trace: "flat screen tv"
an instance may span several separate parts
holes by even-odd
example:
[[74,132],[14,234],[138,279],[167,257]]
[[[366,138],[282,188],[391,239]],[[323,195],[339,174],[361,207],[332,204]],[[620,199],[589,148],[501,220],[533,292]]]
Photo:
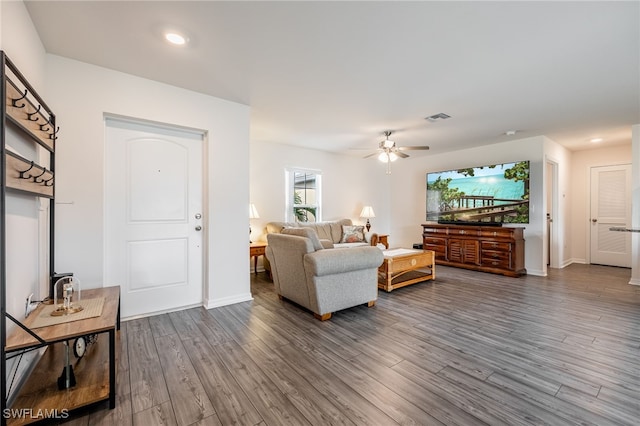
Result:
[[529,223],[529,188],[530,174],[529,161],[486,165],[462,169],[427,173],[427,196],[426,217],[427,221],[436,221],[440,223],[457,224],[488,225],[500,226],[505,223]]

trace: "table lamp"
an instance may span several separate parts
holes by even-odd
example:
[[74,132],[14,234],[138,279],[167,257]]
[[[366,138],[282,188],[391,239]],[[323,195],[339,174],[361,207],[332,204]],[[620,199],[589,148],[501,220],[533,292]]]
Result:
[[[260,218],[257,210],[254,204],[252,203],[251,202],[249,209],[249,219],[256,219]],[[251,234],[251,224],[249,227],[249,234]],[[250,244],[251,242],[251,237],[250,239]]]
[[367,220],[365,227],[366,225],[367,232],[369,232],[371,225],[369,219],[370,218],[374,218],[375,214],[373,208],[370,206],[364,206],[360,214],[361,219],[362,218],[366,218]]

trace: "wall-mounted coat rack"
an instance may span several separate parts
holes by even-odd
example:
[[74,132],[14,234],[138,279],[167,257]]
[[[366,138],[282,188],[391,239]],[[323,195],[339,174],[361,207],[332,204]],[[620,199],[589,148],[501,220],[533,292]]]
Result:
[[10,151],[6,151],[6,187],[49,198],[53,198],[53,186],[54,172],[48,169],[24,158]]
[[59,129],[55,127],[54,118],[52,114],[46,112],[49,108],[43,108],[42,103],[38,101],[33,91],[28,88],[20,89],[17,83],[7,76],[5,76],[6,102],[6,116],[19,127],[33,138],[38,143],[51,152],[54,152],[54,143],[57,138],[57,133]]
[[[6,413],[8,396],[7,377],[7,360],[15,356],[43,346],[46,343],[6,310],[7,291],[6,258],[7,249],[6,230],[6,198],[9,190],[35,196],[48,198],[52,200],[49,204],[49,268],[50,276],[54,275],[54,246],[55,205],[53,201],[55,193],[54,177],[55,173],[55,144],[58,132],[55,115],[4,52],[0,51],[0,128],[0,348],[1,364],[0,379],[1,413]],[[32,141],[45,148],[50,155],[46,166],[7,149],[7,129],[13,126],[12,136],[21,142]],[[15,324],[21,329],[36,339],[34,344],[30,348],[17,350],[7,349],[7,319]],[[7,415],[0,415],[0,426],[7,425]]]

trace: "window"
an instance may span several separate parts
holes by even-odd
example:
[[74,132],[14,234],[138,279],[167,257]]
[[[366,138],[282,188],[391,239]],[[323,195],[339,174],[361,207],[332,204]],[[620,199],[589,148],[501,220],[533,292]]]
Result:
[[291,169],[286,169],[287,193],[286,220],[291,222],[295,221],[302,222],[316,222],[321,221],[321,175],[319,171],[315,170]]

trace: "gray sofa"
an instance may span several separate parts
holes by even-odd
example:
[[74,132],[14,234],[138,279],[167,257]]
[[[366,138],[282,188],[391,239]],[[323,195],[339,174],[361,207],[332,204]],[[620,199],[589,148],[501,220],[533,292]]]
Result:
[[310,229],[292,229],[267,235],[266,256],[271,265],[271,271],[276,292],[280,298],[288,299],[312,311],[315,317],[323,321],[329,319],[334,312],[361,304],[375,305],[378,291],[377,275],[379,266],[383,263],[383,252],[376,247],[366,246],[357,247],[347,250],[336,250],[324,249],[314,231]]
[[[284,228],[303,228],[314,229],[324,248],[352,248],[366,246],[378,246],[378,238],[377,233],[365,232],[365,242],[347,243],[342,243],[342,226],[353,226],[352,219],[341,219],[341,220],[310,223],[300,222],[268,222],[266,226],[267,241],[269,234],[281,233]],[[263,261],[264,268],[271,276],[271,267],[269,259],[266,256]]]

